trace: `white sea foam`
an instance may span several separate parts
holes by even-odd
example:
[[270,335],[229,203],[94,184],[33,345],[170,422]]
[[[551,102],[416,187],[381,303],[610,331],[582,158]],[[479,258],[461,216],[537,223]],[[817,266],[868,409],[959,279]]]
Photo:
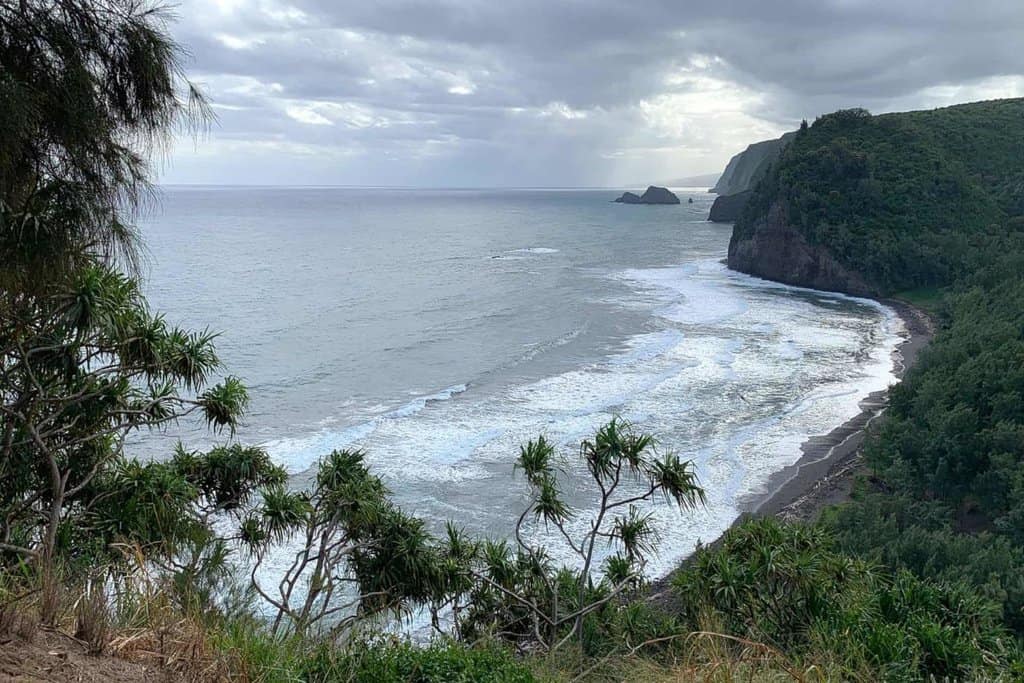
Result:
[[[421,411],[431,403],[448,400],[457,394],[465,392],[469,387],[465,384],[458,384],[428,395],[418,396],[397,408],[389,410],[379,405],[368,407],[365,412],[382,413],[376,417],[341,429],[333,429],[325,426],[313,433],[305,436],[273,440],[262,445],[268,453],[291,473],[303,472],[311,467],[324,456],[332,451],[355,446],[369,437],[383,420],[393,420],[410,417]],[[320,420],[323,425],[334,423],[336,419]]]
[[[585,476],[573,456],[576,444],[613,416],[622,415],[659,438],[662,448],[675,450],[693,461],[708,496],[707,509],[683,515],[662,505],[651,505],[663,540],[650,568],[655,574],[670,569],[701,540],[708,541],[726,528],[741,511],[740,502],[764,490],[773,474],[800,458],[800,444],[812,435],[824,433],[857,414],[861,398],[886,387],[892,382],[892,352],[902,335],[901,322],[890,310],[872,301],[814,293],[844,304],[836,311],[820,308],[798,288],[766,283],[730,272],[710,259],[684,267],[626,271],[613,276],[632,288],[622,307],[647,306],[662,328],[633,335],[619,352],[574,369],[477,396],[471,392],[458,402],[449,400],[467,388],[461,384],[413,400],[354,427],[268,444],[271,454],[294,470],[308,467],[328,449],[356,445],[367,448],[369,461],[403,503],[436,522],[454,516],[478,535],[505,535],[524,502],[522,483],[511,477],[512,463],[520,444],[542,432],[563,449],[565,470],[573,483],[566,491],[574,505],[586,507]],[[557,560],[574,562],[554,541],[549,548]],[[867,312],[872,309],[882,312],[880,325]]]
[[552,254],[557,253],[561,250],[555,248],[545,247],[530,247],[526,248],[513,249],[508,253],[518,253],[541,254]]
[[742,297],[731,292],[713,280],[704,280],[704,276],[718,274],[705,272],[704,263],[682,268],[665,268],[641,270],[635,269],[621,272],[618,277],[632,281],[638,286],[666,301],[668,305],[657,310],[657,314],[676,322],[690,324],[705,324],[721,322],[742,313],[748,304]]

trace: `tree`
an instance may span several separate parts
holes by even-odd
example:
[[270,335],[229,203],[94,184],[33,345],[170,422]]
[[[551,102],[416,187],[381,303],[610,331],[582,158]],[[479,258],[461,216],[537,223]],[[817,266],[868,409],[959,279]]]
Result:
[[125,438],[136,430],[158,428],[195,414],[214,428],[233,430],[249,399],[242,383],[232,376],[213,386],[209,376],[220,367],[210,332],[191,332],[170,326],[160,317],[150,313],[134,279],[97,265],[79,273],[67,292],[50,294],[36,305],[17,308],[14,316],[0,319],[0,413],[3,417],[0,446],[0,550],[33,559],[46,571],[50,571],[58,551],[71,558],[79,551],[66,531],[89,529],[99,493],[95,485],[120,459]]
[[[160,502],[197,521],[212,492],[183,469],[133,463],[121,455],[126,436],[138,430],[159,428],[194,415],[217,431],[233,432],[248,400],[244,385],[233,376],[214,382],[222,370],[210,331],[194,332],[175,327],[149,310],[134,272],[141,250],[133,222],[151,196],[147,158],[169,140],[179,126],[195,129],[207,120],[203,97],[181,76],[181,51],[166,33],[163,5],[125,0],[0,0],[0,409],[0,562],[11,564],[29,560],[45,581],[52,581],[56,567],[100,551],[116,538],[140,541],[152,520],[145,515],[111,524],[115,499],[130,510],[133,504],[111,483],[132,475],[139,497],[163,490]],[[248,455],[249,468],[236,473],[236,483],[256,487],[281,477],[266,459]],[[234,489],[233,501],[242,502],[248,493]],[[157,543],[161,552],[169,555],[170,543]]]
[[[578,515],[563,500],[564,475],[560,476],[555,463],[555,448],[542,436],[523,445],[515,468],[522,471],[530,490],[530,502],[519,517],[514,530],[515,547],[504,542],[484,543],[466,570],[472,578],[468,609],[460,627],[467,635],[482,635],[488,632],[511,640],[535,643],[551,653],[575,636],[583,638],[585,618],[607,607],[627,590],[639,586],[648,558],[656,549],[657,536],[649,513],[641,512],[638,504],[662,497],[682,510],[691,510],[704,503],[704,492],[698,485],[691,464],[670,453],[657,456],[652,437],[635,432],[629,424],[615,418],[582,443],[580,453],[599,503],[579,534],[573,535],[568,524]],[[579,569],[555,568],[547,548],[557,542],[579,560]],[[594,582],[598,544],[614,547],[617,551],[604,561],[600,579]],[[554,538],[531,542],[543,530],[557,532]],[[450,532],[449,547],[467,545]]]
[[[324,631],[337,635],[361,617],[385,611],[400,612],[413,603],[425,603],[437,593],[440,578],[437,551],[421,520],[405,514],[392,503],[380,478],[368,472],[362,451],[334,451],[320,462],[314,486],[309,490],[290,491],[279,485],[267,489],[261,502],[241,525],[241,539],[251,547],[254,559],[250,569],[251,585],[273,609],[272,631],[276,634]],[[277,581],[276,591],[265,587],[259,573],[269,552],[298,537],[299,543],[292,560]]]
[[[162,570],[156,578],[168,580],[164,585],[182,608],[200,614],[226,598],[237,567],[230,560],[242,537],[236,528],[268,491],[281,486],[288,480],[286,470],[272,463],[264,449],[233,444],[215,447],[206,452],[188,451],[179,445],[171,460],[146,462],[120,457],[94,479],[87,494],[89,513],[75,518],[74,535],[88,551],[82,558],[91,564],[116,568],[119,575],[136,567],[121,561],[124,547],[140,552],[148,565]],[[221,521],[228,521],[234,531],[225,533]]]
[[132,221],[150,196],[147,155],[165,145],[178,127],[195,128],[208,120],[208,109],[200,93],[181,75],[182,52],[166,32],[167,12],[161,4],[122,0],[0,0],[0,197],[0,284],[5,290],[4,306],[26,302],[9,300],[14,293],[50,288],[82,269],[118,256],[127,266],[138,262],[139,245]]

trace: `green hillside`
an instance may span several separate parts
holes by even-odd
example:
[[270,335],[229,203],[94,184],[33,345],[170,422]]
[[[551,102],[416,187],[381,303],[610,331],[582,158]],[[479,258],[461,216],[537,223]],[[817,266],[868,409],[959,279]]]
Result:
[[824,247],[840,264],[859,274],[877,293],[890,294],[904,290],[947,285],[985,261],[987,249],[1000,249],[1001,237],[1024,229],[1024,204],[1024,98],[960,105],[936,110],[872,116],[862,109],[845,110],[823,116],[801,131],[783,153],[775,169],[761,182],[735,226],[733,245],[752,238],[773,206],[785,207],[788,223],[811,245]]
[[[909,289],[939,312],[939,333],[893,396],[891,409],[866,448],[867,472],[852,502],[830,511],[815,525],[749,520],[697,553],[668,583],[650,585],[650,561],[665,543],[641,503],[650,501],[701,522],[706,498],[694,465],[617,418],[566,450],[541,434],[508,453],[509,485],[522,491],[522,506],[495,538],[473,537],[456,518],[440,533],[397,501],[362,451],[326,451],[311,473],[292,478],[263,448],[235,440],[250,396],[217,356],[214,333],[173,326],[149,307],[138,267],[145,252],[133,223],[148,199],[149,166],[128,143],[171,144],[181,129],[202,129],[208,107],[181,72],[183,54],[166,31],[162,3],[25,0],[0,4],[0,101],[5,102],[0,151],[0,676],[17,680],[365,681],[443,683],[558,681],[1024,681],[1024,99],[873,118],[857,110],[827,115],[801,132],[760,186],[733,234],[752,266],[767,258],[791,282],[790,258],[834,284],[849,276],[886,293]],[[139,433],[177,423],[207,451],[182,442],[165,458],[134,459],[123,447]],[[402,637],[397,622],[428,624],[435,639],[428,645]]]

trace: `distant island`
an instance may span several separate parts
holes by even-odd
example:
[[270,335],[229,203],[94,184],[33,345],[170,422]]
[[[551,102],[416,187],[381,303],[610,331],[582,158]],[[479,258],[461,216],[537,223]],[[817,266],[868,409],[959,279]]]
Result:
[[618,198],[614,200],[615,203],[634,204],[679,204],[680,200],[677,196],[665,187],[649,186],[642,195],[638,195],[632,192],[625,192]]

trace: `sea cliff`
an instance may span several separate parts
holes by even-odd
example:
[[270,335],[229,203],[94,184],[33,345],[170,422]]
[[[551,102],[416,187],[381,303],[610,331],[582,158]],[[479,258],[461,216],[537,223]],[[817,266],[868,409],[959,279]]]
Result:
[[845,110],[823,116],[796,133],[737,214],[728,253],[728,265],[735,270],[791,284],[864,296],[889,296],[902,291],[942,287],[992,257],[975,246],[978,240],[1007,229],[1013,231],[1024,185],[1024,141],[1016,132],[1024,132],[1024,98],[962,105],[936,110],[874,116],[863,110]]
[[779,138],[751,144],[744,151],[733,156],[715,185],[710,191],[721,196],[737,194],[752,189],[763,176],[769,167],[778,159],[781,152],[789,143],[795,134],[791,132],[784,135]]
[[728,264],[732,269],[782,283],[869,297],[879,295],[878,290],[870,285],[859,274],[840,263],[824,245],[811,245],[801,232],[791,223],[785,201],[775,200],[766,213],[753,219],[751,236],[737,240],[735,231],[729,245]]
[[750,198],[751,192],[750,190],[731,195],[721,195],[716,198],[710,210],[708,220],[712,222],[735,222]]

